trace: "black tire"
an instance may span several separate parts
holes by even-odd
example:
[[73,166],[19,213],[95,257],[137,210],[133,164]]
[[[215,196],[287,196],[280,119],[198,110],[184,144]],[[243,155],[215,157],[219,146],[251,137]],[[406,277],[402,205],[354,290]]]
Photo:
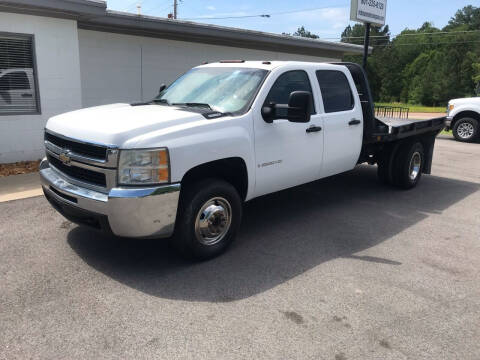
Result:
[[380,158],[377,164],[377,175],[378,179],[381,183],[386,185],[390,184],[390,173],[389,175],[390,165],[389,154],[386,154],[388,155],[381,159]]
[[389,185],[394,185],[394,180],[392,179],[393,171],[393,166],[395,158],[398,152],[397,146],[388,146],[383,149],[379,155],[377,163],[377,175],[378,179],[382,184]]
[[[220,179],[207,179],[187,186],[182,191],[181,201],[176,223],[175,234],[172,240],[173,247],[183,256],[191,260],[206,260],[217,256],[224,252],[227,248],[234,240],[240,226],[242,214],[242,201],[236,189],[229,183]],[[221,231],[222,235],[214,242],[207,244],[209,238],[204,238],[196,229],[197,215],[200,220],[206,217],[200,214],[201,208],[209,204],[212,208],[226,209],[224,212],[220,211],[210,213],[215,215],[212,219],[218,223],[212,225],[216,229],[220,228],[225,230]],[[230,214],[230,223],[228,227],[221,225],[228,222],[223,220],[227,219],[226,213]]]
[[457,141],[466,142],[472,142],[476,140],[479,134],[479,123],[476,119],[470,118],[463,118],[456,121],[453,127],[453,135]]
[[393,184],[403,189],[410,189],[415,187],[419,182],[421,178],[425,160],[424,148],[421,142],[407,142],[400,147],[394,160],[393,179]]

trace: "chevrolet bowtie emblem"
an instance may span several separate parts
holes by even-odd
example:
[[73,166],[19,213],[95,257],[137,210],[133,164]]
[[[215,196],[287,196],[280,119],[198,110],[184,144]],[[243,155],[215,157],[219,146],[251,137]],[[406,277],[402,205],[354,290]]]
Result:
[[68,151],[64,151],[60,154],[59,155],[59,160],[65,165],[69,166],[71,161],[71,159],[69,155],[69,151],[67,150]]

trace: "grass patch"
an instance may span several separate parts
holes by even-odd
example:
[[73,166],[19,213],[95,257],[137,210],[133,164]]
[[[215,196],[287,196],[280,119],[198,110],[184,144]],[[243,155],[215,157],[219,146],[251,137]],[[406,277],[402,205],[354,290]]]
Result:
[[443,131],[439,134],[446,135],[454,136],[453,135],[452,130],[447,130],[449,131],[445,130],[441,130]]
[[428,113],[445,113],[446,111],[446,107],[432,107],[420,105],[415,105],[400,103],[375,103],[375,105],[380,106],[394,106],[405,107],[409,108],[410,113],[411,112]]

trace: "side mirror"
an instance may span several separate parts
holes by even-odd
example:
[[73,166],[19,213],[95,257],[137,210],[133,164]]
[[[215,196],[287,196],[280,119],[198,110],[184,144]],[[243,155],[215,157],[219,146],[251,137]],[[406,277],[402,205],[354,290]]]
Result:
[[310,112],[312,100],[312,96],[310,92],[306,91],[295,91],[290,94],[287,113],[287,117],[289,121],[294,122],[305,123],[310,121]]
[[275,118],[276,114],[276,106],[278,105],[272,104],[264,106],[261,109],[261,114],[265,122],[270,123],[272,123]]
[[166,85],[165,84],[161,84],[159,90],[159,94],[164,90],[166,89]]
[[272,103],[262,107],[261,112],[263,118],[265,122],[270,123],[277,119],[287,119],[292,122],[304,123],[310,121],[310,111],[312,100],[312,96],[310,92],[306,91],[293,91],[290,95],[288,104],[278,104]]

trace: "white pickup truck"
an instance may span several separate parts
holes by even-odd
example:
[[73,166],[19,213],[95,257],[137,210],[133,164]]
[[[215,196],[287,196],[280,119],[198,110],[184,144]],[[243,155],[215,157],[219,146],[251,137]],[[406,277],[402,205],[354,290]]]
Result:
[[242,203],[256,197],[350,170],[360,163],[378,164],[378,173],[381,181],[407,189],[415,187],[424,173],[430,173],[435,137],[444,127],[445,118],[427,120],[375,119],[368,81],[362,68],[352,63],[319,63],[233,60],[196,66],[167,87],[161,85],[159,96],[145,103],[107,105],[70,112],[49,119],[45,131],[46,158],[41,164],[40,174],[45,195],[54,207],[67,218],[77,223],[91,226],[125,237],[169,237],[177,249],[190,258],[205,259],[218,255],[233,241],[241,223]]
[[456,140],[464,142],[472,142],[480,139],[480,97],[475,97],[473,98],[462,98],[450,100],[447,106],[446,129],[451,129]]

